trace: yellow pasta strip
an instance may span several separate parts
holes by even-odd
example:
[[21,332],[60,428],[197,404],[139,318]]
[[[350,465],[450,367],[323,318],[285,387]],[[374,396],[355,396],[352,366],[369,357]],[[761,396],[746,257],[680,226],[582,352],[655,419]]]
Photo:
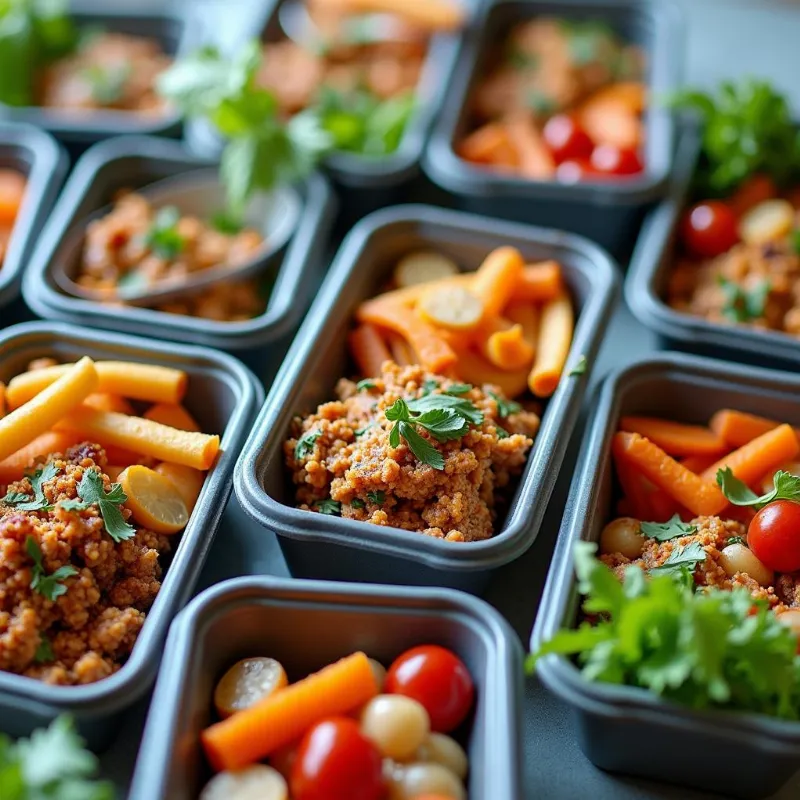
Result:
[[528,379],[528,385],[532,393],[539,397],[548,397],[553,394],[561,377],[571,346],[574,327],[574,314],[570,298],[562,293],[559,297],[545,304],[542,310],[537,355]]

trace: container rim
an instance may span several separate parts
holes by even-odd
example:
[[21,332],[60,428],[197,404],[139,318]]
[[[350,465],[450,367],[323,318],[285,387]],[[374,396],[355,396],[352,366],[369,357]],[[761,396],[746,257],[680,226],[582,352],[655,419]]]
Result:
[[[577,235],[517,223],[488,219],[462,212],[412,204],[392,207],[374,212],[355,225],[342,244],[315,301],[284,360],[273,387],[255,423],[234,471],[234,489],[244,511],[255,520],[288,538],[344,544],[375,553],[421,562],[429,567],[467,572],[494,568],[515,559],[531,546],[539,529],[515,503],[502,530],[486,541],[456,544],[394,528],[307,512],[278,502],[263,490],[262,473],[266,444],[277,428],[283,407],[288,407],[301,385],[306,363],[311,359],[330,314],[369,241],[385,227],[398,223],[436,221],[438,225],[468,228],[497,238],[526,239],[531,243],[570,250],[592,263],[593,269],[586,277],[594,284],[578,317],[568,364],[573,364],[579,354],[594,362],[610,311],[616,301],[618,285],[617,269],[611,257],[597,245]],[[532,491],[536,472],[545,472],[542,495],[549,498],[563,454],[556,454],[556,444],[562,428],[571,432],[579,414],[586,377],[561,381],[549,403],[520,481],[518,494]]]
[[[574,543],[584,538],[583,520],[596,507],[599,493],[598,467],[607,449],[606,445],[617,417],[620,398],[629,387],[657,375],[698,375],[707,380],[749,388],[756,385],[775,391],[800,393],[800,376],[764,368],[725,362],[704,357],[666,351],[651,357],[642,357],[611,371],[596,391],[594,407],[585,435],[542,597],[542,602],[528,644],[533,652],[560,629],[575,595],[572,551]],[[800,724],[750,712],[719,710],[696,710],[665,700],[643,688],[587,681],[567,657],[548,654],[537,665],[537,674],[550,691],[571,704],[608,718],[624,718],[681,729],[687,725],[713,736],[752,743],[754,733],[760,751],[799,753],[800,749]]]
[[[207,551],[213,540],[193,542],[193,537],[202,537],[205,520],[193,513],[174,552],[171,564],[164,573],[160,589],[129,658],[115,674],[94,683],[80,686],[49,685],[24,676],[0,671],[0,693],[5,701],[19,706],[110,714],[129,706],[148,689],[156,670],[151,651],[159,647],[158,634],[148,634],[147,621],[155,613],[165,636],[168,620],[160,618],[160,608],[165,608],[172,592],[177,594],[177,609],[182,606],[194,583],[200,566],[192,563],[198,544],[204,544]],[[263,395],[263,390],[252,372],[234,357],[207,347],[181,345],[104,331],[85,330],[63,323],[38,321],[18,324],[0,332],[0,348],[17,339],[39,337],[74,343],[89,342],[96,347],[125,352],[131,356],[149,354],[165,357],[180,357],[202,368],[211,375],[227,374],[235,383],[239,395],[221,437],[221,455],[208,474],[196,506],[201,512],[210,499],[222,497],[229,491],[229,478],[240,444],[247,432],[254,408]],[[189,551],[188,544],[195,544],[194,550]]]
[[[484,49],[484,33],[491,18],[502,5],[522,5],[518,0],[487,0],[480,9],[479,17],[470,36],[463,38],[447,95],[423,157],[423,169],[434,182],[451,192],[489,198],[504,195],[520,198],[592,203],[598,205],[641,205],[659,197],[667,184],[671,168],[675,124],[669,112],[651,105],[648,110],[647,128],[659,123],[664,127],[664,146],[656,153],[649,147],[645,171],[641,178],[603,183],[595,181],[566,184],[555,180],[539,181],[513,175],[504,175],[472,165],[460,158],[454,150],[455,132],[470,90],[478,56]],[[679,7],[671,0],[655,3],[648,0],[570,0],[536,0],[526,5],[532,10],[525,16],[535,16],[537,6],[556,6],[569,10],[589,8],[594,15],[605,11],[627,11],[647,18],[664,51],[662,69],[664,81],[671,86],[678,85],[685,42],[685,18]]]

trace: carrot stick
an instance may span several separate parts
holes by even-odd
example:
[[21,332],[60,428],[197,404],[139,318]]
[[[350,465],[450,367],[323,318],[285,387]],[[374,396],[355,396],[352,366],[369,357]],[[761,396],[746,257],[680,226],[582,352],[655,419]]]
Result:
[[784,463],[793,459],[800,451],[800,442],[793,428],[787,423],[763,434],[722,458],[702,473],[702,477],[708,481],[716,481],[717,470],[729,468],[738,479],[749,486],[754,484],[761,479],[771,470],[777,469]]
[[368,323],[391,330],[403,336],[414,350],[423,366],[433,373],[441,373],[455,363],[456,355],[452,349],[439,335],[435,328],[422,320],[410,309],[396,302],[387,301],[385,297],[378,297],[363,303],[356,312],[357,320],[361,323]]
[[127,414],[134,414],[135,412],[130,403],[123,397],[109,393],[93,393],[84,399],[84,404],[97,409],[107,411],[114,411]]
[[539,397],[548,397],[553,394],[560,380],[571,346],[574,327],[574,315],[571,300],[566,294],[562,294],[546,304],[542,310],[539,337],[539,343],[534,364],[528,379],[528,385],[533,394]]
[[629,515],[640,520],[651,520],[652,512],[649,502],[649,494],[646,488],[644,479],[641,473],[631,464],[612,450],[615,469]]
[[459,378],[466,382],[479,386],[487,384],[499,387],[507,397],[514,398],[525,392],[527,386],[528,368],[516,371],[506,371],[498,369],[484,358],[468,348],[457,349],[458,359],[455,370]]
[[213,768],[218,771],[242,768],[269,755],[279,748],[297,739],[310,727],[326,717],[349,713],[378,694],[378,687],[365,653],[357,652],[332,664],[313,674],[272,694],[253,705],[220,722],[213,724],[202,732],[201,739],[207,756]]
[[506,308],[504,314],[509,321],[522,327],[523,335],[526,342],[532,347],[535,354],[538,343],[539,315],[539,309],[531,303],[523,301],[519,301],[513,300]]
[[555,175],[556,167],[555,161],[542,136],[530,112],[516,112],[508,115],[505,120],[506,127],[510,141],[518,154],[520,163],[519,172],[522,176],[535,180],[542,180],[551,178]]
[[205,478],[205,472],[181,465],[163,462],[155,466],[155,471],[167,478],[173,484],[183,500],[190,514],[194,508],[203,486]]
[[[738,448],[769,431],[778,427],[781,423],[773,420],[744,412],[724,408],[713,415],[709,424],[712,430],[723,438],[728,445],[733,448]],[[800,438],[800,428],[795,428],[796,433]]]
[[1,169],[0,174],[0,225],[12,226],[22,204],[27,184],[25,176],[17,170],[11,169]]
[[509,330],[493,333],[486,342],[486,354],[491,362],[500,369],[515,370],[529,368],[534,356],[534,351],[530,344],[525,340],[522,325],[514,325]]
[[405,339],[397,334],[389,332],[386,337],[391,355],[392,360],[397,364],[401,366],[407,366],[418,363],[415,355]]
[[73,412],[91,392],[97,388],[98,378],[94,363],[90,358],[84,357],[76,364],[71,366],[51,384],[23,406],[15,409],[0,420],[0,460],[7,458],[39,436],[52,428],[58,420]]
[[392,360],[392,356],[386,345],[385,341],[376,327],[366,324],[357,326],[348,336],[348,343],[351,354],[361,375],[372,377],[381,375],[383,362]]
[[541,303],[553,300],[561,293],[563,286],[561,268],[558,262],[550,260],[538,263],[525,265],[522,276],[514,292],[514,300]]
[[695,514],[712,516],[721,512],[727,506],[727,500],[715,483],[691,472],[649,440],[635,433],[619,432],[614,437],[612,448],[617,458],[636,467],[652,483]]
[[192,416],[182,405],[161,403],[154,405],[147,410],[143,416],[147,419],[181,430],[187,431],[200,432],[201,428]]
[[[98,390],[128,398],[153,402],[180,403],[184,397],[188,383],[188,375],[180,370],[154,365],[131,362],[103,361],[95,365],[98,378]],[[11,380],[7,388],[7,398],[10,408],[17,408],[38,394],[69,370],[72,365],[65,364],[44,368],[18,375]]]
[[515,288],[521,277],[524,264],[522,256],[516,248],[508,246],[503,246],[495,249],[487,256],[474,275],[471,290],[482,302],[487,315],[499,315],[506,305],[513,297]]
[[683,466],[696,474],[701,474],[717,460],[717,456],[705,455],[698,455],[696,456],[689,456],[681,460]]
[[162,460],[204,470],[209,469],[213,463],[219,449],[219,436],[194,432],[180,431],[153,421],[117,413],[100,411],[86,406],[78,406],[69,413],[61,415],[62,419],[55,426],[57,430],[77,432],[89,439],[97,440],[105,444],[123,448]]
[[621,419],[619,428],[624,431],[637,433],[653,442],[670,455],[677,456],[704,455],[719,455],[725,451],[726,445],[722,437],[702,426],[689,425],[661,419],[646,417],[627,416]]
[[0,461],[0,483],[6,484],[22,478],[27,468],[34,464],[38,458],[57,453],[63,454],[66,449],[80,441],[81,437],[74,434],[64,433],[53,431],[43,433],[12,454]]
[[671,518],[674,514],[679,513],[680,507],[678,503],[664,491],[660,489],[656,489],[648,495],[648,502],[652,511],[652,519],[647,521],[660,522],[665,522]]
[[457,148],[458,155],[462,158],[473,163],[515,167],[518,163],[518,157],[511,143],[505,126],[498,122],[492,122],[480,127],[462,139]]

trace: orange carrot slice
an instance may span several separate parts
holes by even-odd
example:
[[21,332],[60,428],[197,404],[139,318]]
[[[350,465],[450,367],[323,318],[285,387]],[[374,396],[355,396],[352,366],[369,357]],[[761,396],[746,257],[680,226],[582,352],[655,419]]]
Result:
[[[765,433],[778,427],[781,423],[776,421],[745,412],[729,409],[723,409],[713,415],[710,422],[711,429],[723,438],[728,446],[738,448],[757,438]],[[800,436],[800,429],[795,428],[796,433]]]
[[475,273],[471,287],[472,293],[480,299],[487,315],[497,315],[501,313],[507,304],[514,296],[516,287],[523,274],[524,261],[519,251],[515,247],[505,246],[492,250]]
[[348,341],[351,354],[361,375],[372,377],[381,375],[383,362],[392,360],[392,356],[387,347],[379,331],[374,325],[363,324],[358,326],[349,334]]
[[[179,404],[160,403],[152,406],[144,413],[144,418],[181,430],[198,432],[202,431],[197,422],[185,408]],[[107,409],[110,410],[119,410],[117,409]]]
[[726,450],[726,444],[723,438],[709,429],[701,426],[684,424],[667,420],[648,417],[626,416],[621,419],[619,427],[624,431],[637,433],[653,442],[670,455],[677,456],[704,455],[719,455]]

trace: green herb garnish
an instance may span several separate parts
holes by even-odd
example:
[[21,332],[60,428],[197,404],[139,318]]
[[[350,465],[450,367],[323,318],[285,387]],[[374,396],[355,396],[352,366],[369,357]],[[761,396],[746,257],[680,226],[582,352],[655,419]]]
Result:
[[99,106],[109,106],[118,101],[122,98],[126,84],[131,76],[132,70],[130,63],[119,63],[106,66],[98,64],[91,64],[82,69],[81,75],[90,87],[92,97]]
[[63,716],[57,719],[46,729],[37,730],[27,739],[20,739],[15,742],[7,735],[0,733],[0,796],[5,800],[44,800],[48,798],[63,800],[113,800],[115,793],[111,783],[92,780],[99,767],[98,759],[84,747],[84,742],[75,731],[71,718]]
[[159,257],[170,260],[174,259],[184,250],[186,243],[184,237],[178,232],[177,227],[181,216],[179,209],[174,206],[167,206],[158,210],[145,236],[146,245]]
[[800,255],[800,228],[793,230],[790,236],[790,242],[792,250],[797,254]]
[[651,568],[650,572],[668,573],[679,572],[685,570],[693,571],[699,563],[706,559],[706,554],[702,545],[698,542],[692,542],[684,546],[676,546],[665,561],[659,566]]
[[334,516],[341,516],[341,502],[329,498],[321,500],[315,501],[313,505],[319,513]]
[[496,434],[499,441],[500,440],[505,439],[509,437],[509,433],[505,429],[500,426],[496,424],[495,426],[496,430]]
[[716,480],[726,498],[735,505],[742,506],[750,506],[759,509],[777,500],[788,500],[800,502],[800,477],[782,470],[776,472],[773,479],[774,487],[771,491],[759,496],[735,476],[730,468],[726,467],[717,471]]
[[408,408],[413,413],[423,413],[431,410],[446,409],[452,410],[468,422],[475,425],[481,425],[484,419],[484,414],[470,401],[464,398],[447,394],[430,394],[417,399],[407,401]]
[[119,483],[112,483],[110,491],[106,492],[104,488],[102,476],[96,471],[92,469],[86,469],[77,488],[79,499],[64,500],[59,503],[65,510],[82,510],[96,504],[99,508],[106,530],[115,542],[125,541],[135,536],[136,528],[127,522],[119,508],[128,499]]
[[50,641],[44,633],[40,633],[40,640],[34,656],[34,661],[37,663],[48,663],[55,660],[55,654]]
[[771,290],[771,284],[769,280],[764,279],[755,287],[748,291],[735,282],[731,281],[719,276],[718,281],[723,293],[724,300],[722,310],[723,315],[728,319],[734,322],[749,322],[763,316],[767,299]]
[[359,498],[355,498],[350,503],[351,507],[359,510],[364,509],[366,505],[364,501]]
[[472,390],[473,386],[471,384],[461,383],[454,383],[449,387],[445,390],[445,394],[455,396],[460,396],[465,394]]
[[322,431],[312,429],[303,434],[297,441],[294,452],[295,460],[299,461],[308,456],[313,452],[316,441],[321,437]]
[[367,497],[370,502],[376,505],[383,505],[385,501],[385,492],[382,490],[375,490],[377,491],[368,492]]
[[233,236],[241,232],[245,224],[240,220],[235,219],[225,212],[218,212],[211,217],[211,224],[214,229],[221,233],[229,236]]
[[554,99],[546,95],[542,92],[538,90],[527,90],[525,94],[525,105],[537,114],[544,115],[550,114],[557,110],[558,106]]
[[53,462],[49,462],[28,477],[34,492],[34,499],[30,500],[28,495],[20,492],[8,493],[2,500],[6,505],[10,505],[21,511],[47,511],[52,509],[53,505],[49,503],[44,493],[43,484],[51,480],[57,476],[60,470]]
[[521,48],[515,46],[508,49],[506,56],[506,61],[516,70],[532,70],[538,68],[540,61],[538,56],[534,53],[526,51]]
[[576,65],[583,66],[595,61],[599,60],[610,52],[616,57],[617,37],[613,29],[607,23],[592,20],[582,21],[561,20],[561,26],[568,37],[568,44],[570,55]]
[[654,539],[661,542],[666,541],[683,536],[691,535],[697,531],[697,527],[690,524],[684,524],[676,513],[671,519],[664,523],[644,522],[641,523],[641,532],[645,537]]
[[568,376],[580,376],[585,374],[588,367],[588,363],[587,359],[585,355],[581,355],[578,360],[578,361],[571,371],[568,374]]
[[736,544],[740,544],[746,546],[747,546],[747,542],[745,538],[740,536],[732,536],[725,542],[725,546]]
[[364,379],[359,381],[356,385],[356,390],[359,392],[368,391],[377,387],[377,384],[373,380],[369,379]]
[[522,409],[521,405],[517,402],[508,400],[493,392],[489,391],[488,395],[496,402],[499,418],[506,418],[513,414],[521,413]]
[[43,556],[38,543],[32,536],[28,535],[25,544],[25,551],[35,564],[32,571],[31,589],[42,595],[50,601],[54,601],[60,596],[67,592],[67,588],[61,581],[78,574],[78,570],[72,565],[65,565],[59,568],[49,575],[45,571],[43,563]]

